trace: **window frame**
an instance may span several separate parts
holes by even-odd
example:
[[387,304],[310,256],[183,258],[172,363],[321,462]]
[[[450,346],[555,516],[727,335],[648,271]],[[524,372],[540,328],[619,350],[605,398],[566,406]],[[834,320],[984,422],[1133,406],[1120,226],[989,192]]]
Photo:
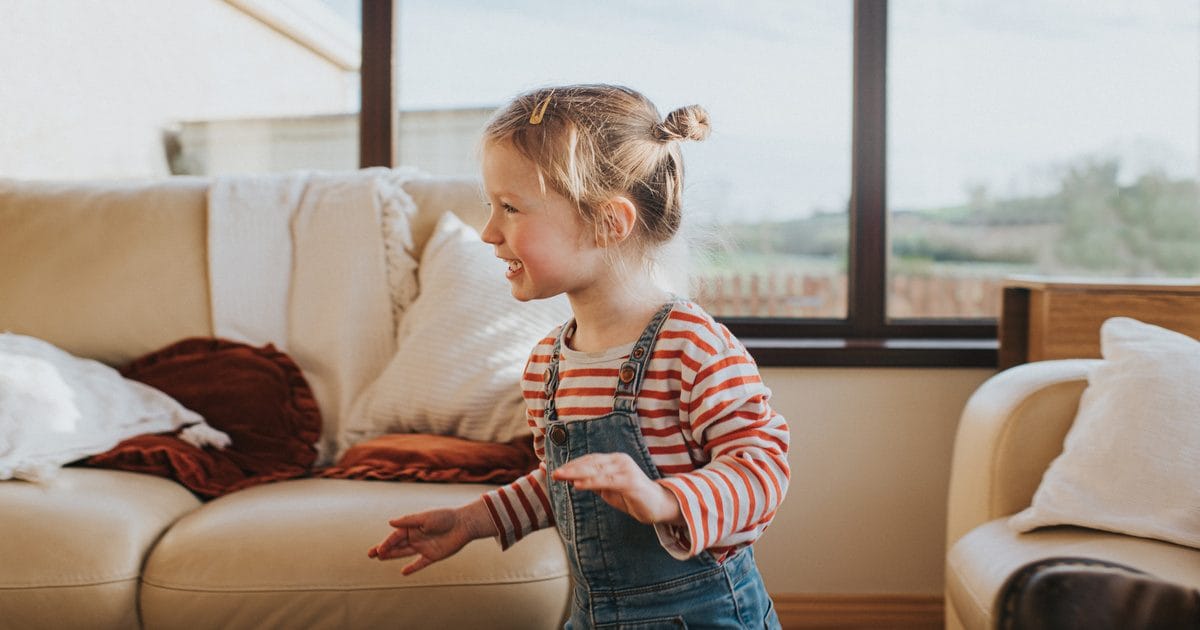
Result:
[[[846,319],[816,319],[725,317],[720,319],[746,345],[761,366],[997,367],[997,319],[888,319],[886,311],[888,246],[887,207],[886,103],[888,11],[887,0],[854,0],[852,93],[851,188],[849,215],[848,303]],[[360,167],[394,166],[396,151],[395,79],[398,0],[362,0],[362,37],[360,137]]]

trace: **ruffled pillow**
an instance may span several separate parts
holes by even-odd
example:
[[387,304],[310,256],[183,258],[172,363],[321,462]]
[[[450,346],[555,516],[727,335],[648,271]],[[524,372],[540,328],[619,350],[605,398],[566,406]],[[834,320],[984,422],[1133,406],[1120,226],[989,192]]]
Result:
[[538,462],[529,437],[506,443],[479,442],[450,436],[423,434],[389,434],[357,444],[349,449],[335,465],[322,471],[318,476],[334,478],[384,480],[409,480],[433,482],[467,482],[501,484],[513,481],[537,467]]
[[85,460],[88,466],[133,471],[175,479],[201,497],[210,498],[262,483],[309,475],[317,454],[315,446],[321,432],[321,416],[309,385],[293,360],[270,345],[257,347],[221,339],[195,338],[184,340],[140,358],[121,370],[124,376],[159,389],[202,416],[213,427],[229,434],[233,444],[222,450],[198,448],[173,435],[142,435],[125,440],[112,449]]

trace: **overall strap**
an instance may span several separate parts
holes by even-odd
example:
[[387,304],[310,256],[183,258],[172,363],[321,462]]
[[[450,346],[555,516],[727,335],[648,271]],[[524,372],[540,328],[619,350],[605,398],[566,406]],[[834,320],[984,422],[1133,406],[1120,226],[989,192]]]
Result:
[[557,413],[555,405],[555,395],[559,380],[559,368],[561,349],[566,332],[574,325],[574,317],[562,326],[556,338],[551,354],[550,363],[543,376],[544,386],[544,392],[547,398],[544,411],[544,422],[552,422],[557,420]]
[[614,411],[636,412],[636,400],[640,390],[656,339],[669,314],[678,300],[674,299],[662,306],[652,318],[635,344],[628,359],[619,368],[617,385],[613,405]]
[[[663,305],[652,318],[633,347],[629,359],[623,362],[618,372],[618,377],[613,406],[614,411],[636,412],[636,399],[641,387],[654,344],[658,334],[678,300],[677,298]],[[549,365],[543,375],[544,391],[547,398],[544,414],[545,422],[557,421],[557,412],[555,404],[555,395],[559,382],[559,371],[561,351],[565,335],[574,325],[574,318],[563,325],[556,337],[552,351]]]

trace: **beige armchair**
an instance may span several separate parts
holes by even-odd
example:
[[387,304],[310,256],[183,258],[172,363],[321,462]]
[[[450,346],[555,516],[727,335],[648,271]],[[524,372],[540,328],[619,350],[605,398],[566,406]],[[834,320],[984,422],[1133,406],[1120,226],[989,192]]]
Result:
[[1200,550],[1155,540],[1071,526],[1050,527],[1019,535],[1007,526],[1008,517],[1029,506],[1045,470],[1059,453],[1078,408],[1079,399],[1087,384],[1087,370],[1096,360],[1074,359],[1027,363],[999,373],[980,386],[964,409],[955,443],[948,504],[946,575],[946,623],[948,628],[990,629],[996,627],[998,597],[1008,577],[1029,562],[1052,557],[1084,557],[1118,563],[1194,588],[1200,588]]

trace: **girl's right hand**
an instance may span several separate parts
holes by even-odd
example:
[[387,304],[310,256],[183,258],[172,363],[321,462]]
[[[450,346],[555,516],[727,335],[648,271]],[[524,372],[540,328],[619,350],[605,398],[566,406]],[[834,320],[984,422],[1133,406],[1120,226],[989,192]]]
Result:
[[402,575],[408,575],[458,552],[461,548],[474,539],[496,534],[496,528],[481,500],[456,509],[441,508],[404,516],[388,521],[395,530],[380,543],[368,550],[368,557],[388,560],[415,555],[419,557],[402,569]]

